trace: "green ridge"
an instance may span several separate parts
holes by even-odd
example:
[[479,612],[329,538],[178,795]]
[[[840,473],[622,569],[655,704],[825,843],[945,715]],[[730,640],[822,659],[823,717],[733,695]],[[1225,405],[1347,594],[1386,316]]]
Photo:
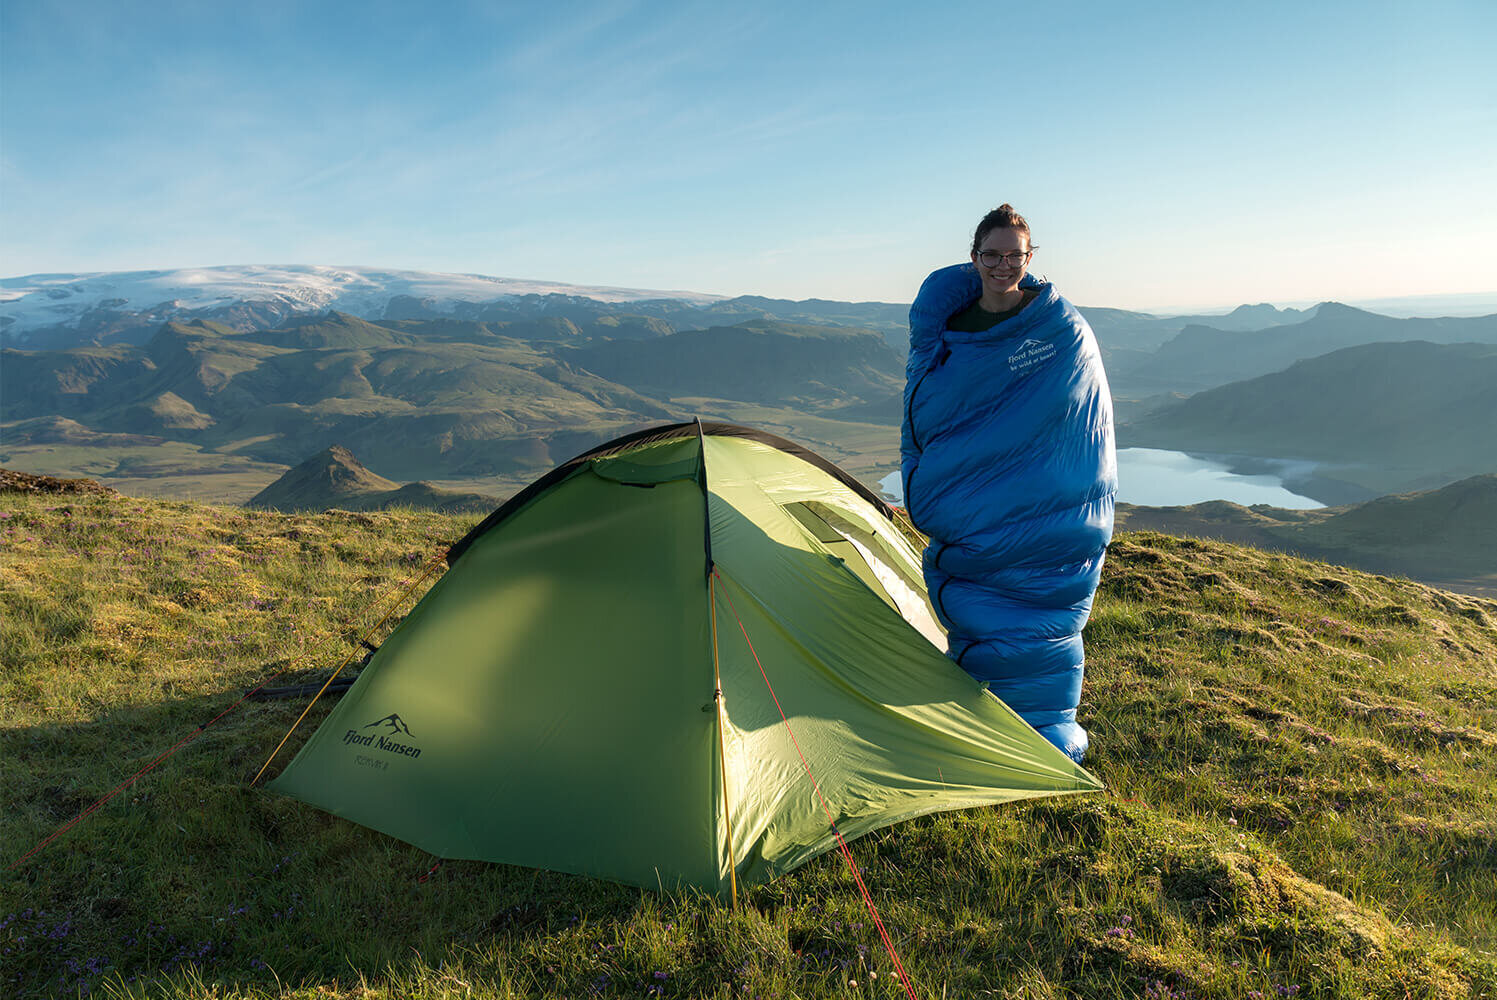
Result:
[[1319,558],[1377,572],[1411,576],[1433,585],[1497,598],[1497,473],[1471,477],[1435,490],[1382,497],[1360,504],[1297,511],[1258,504],[1250,508],[1221,500],[1179,507],[1151,507],[1120,504],[1117,514],[1118,527],[1217,539]]

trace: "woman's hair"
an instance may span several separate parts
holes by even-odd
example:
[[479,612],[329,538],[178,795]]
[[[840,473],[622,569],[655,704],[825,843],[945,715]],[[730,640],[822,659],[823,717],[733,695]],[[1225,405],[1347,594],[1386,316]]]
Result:
[[1023,232],[1027,238],[1031,238],[1029,225],[1021,215],[1009,204],[1005,203],[986,214],[977,226],[973,239],[972,253],[976,254],[979,250],[981,242],[995,229],[1008,228]]

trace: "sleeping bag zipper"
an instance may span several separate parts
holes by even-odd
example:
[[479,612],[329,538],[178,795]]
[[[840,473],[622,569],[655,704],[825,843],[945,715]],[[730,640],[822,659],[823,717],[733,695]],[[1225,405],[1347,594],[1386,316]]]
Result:
[[932,372],[944,365],[951,355],[951,349],[946,343],[943,336],[938,354],[927,368],[910,392],[906,404],[906,412],[905,416],[910,428],[911,440],[917,451],[923,450],[917,436],[913,415],[913,411],[916,395],[926,379]]

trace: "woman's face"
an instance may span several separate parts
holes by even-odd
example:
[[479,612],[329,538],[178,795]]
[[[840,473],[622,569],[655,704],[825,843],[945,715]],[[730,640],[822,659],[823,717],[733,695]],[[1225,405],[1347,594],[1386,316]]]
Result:
[[[988,233],[980,243],[978,251],[972,254],[971,258],[981,277],[985,293],[996,296],[1009,293],[1016,289],[1026,270],[1029,248],[1028,233],[1010,228],[997,228]],[[987,265],[983,260],[985,254],[993,263]]]

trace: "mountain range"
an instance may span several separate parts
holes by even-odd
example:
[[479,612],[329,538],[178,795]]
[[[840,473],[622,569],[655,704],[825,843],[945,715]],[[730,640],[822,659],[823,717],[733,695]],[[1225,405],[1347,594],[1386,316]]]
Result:
[[[757,423],[826,448],[840,461],[888,448],[870,443],[893,432],[838,417],[838,410],[882,403],[884,418],[897,420],[902,360],[876,332],[845,327],[820,327],[762,319],[676,334],[650,325],[649,317],[596,313],[585,329],[563,316],[513,320],[406,319],[375,322],[333,311],[294,317],[274,328],[243,331],[205,318],[161,323],[145,343],[116,342],[51,351],[0,351],[0,454],[74,465],[82,472],[111,479],[128,474],[126,469],[76,465],[83,451],[100,462],[106,452],[144,462],[148,451],[175,476],[199,476],[240,463],[240,476],[224,499],[246,500],[274,477],[258,469],[293,465],[336,442],[355,450],[388,475],[498,493],[512,491],[534,475],[602,441],[645,425],[695,416]],[[889,464],[886,455],[862,463]]]
[[1317,357],[1344,348],[1373,343],[1424,341],[1439,344],[1472,343],[1497,344],[1497,315],[1480,317],[1394,318],[1327,301],[1302,320],[1247,330],[1221,323],[1188,322],[1178,333],[1147,354],[1136,352],[1110,359],[1109,374],[1118,383],[1135,388],[1145,385],[1159,391],[1195,391],[1280,371],[1301,360]]
[[763,320],[673,334],[647,341],[609,340],[568,353],[567,358],[587,370],[658,398],[712,397],[773,403],[833,414],[841,407],[901,394],[905,374],[897,356],[880,338],[870,332],[843,327],[810,326]]
[[[399,481],[429,481],[437,488],[504,496],[552,465],[609,437],[656,422],[699,416],[757,425],[804,442],[873,483],[896,467],[905,333],[903,305],[593,288],[475,276],[322,267],[242,268],[35,276],[0,280],[0,462],[61,475],[90,475],[145,492],[244,502],[303,459],[339,442]],[[1107,357],[1122,444],[1224,456],[1236,465],[1293,461],[1315,465],[1302,491],[1332,504],[1433,487],[1497,469],[1490,428],[1497,425],[1491,347],[1497,343],[1497,317],[1395,320],[1332,302],[1305,310],[1246,304],[1223,316],[1159,316],[1107,308],[1085,308]]]
[[[729,297],[699,293],[582,286],[465,274],[448,274],[356,267],[294,266],[234,266],[187,269],[77,274],[42,274],[0,279],[0,345],[29,349],[53,349],[147,340],[163,322],[205,319],[241,332],[287,325],[296,317],[336,311],[376,322],[447,319],[513,324],[544,319],[574,324],[584,335],[600,316],[609,324],[624,316],[653,321],[655,334],[770,318],[794,324],[854,327],[879,332],[899,354],[906,351],[908,304],[814,299],[796,301],[749,295]],[[1152,352],[1190,325],[1206,325],[1225,331],[1248,331],[1297,322],[1314,315],[1316,309],[1279,309],[1260,302],[1220,315],[1158,315],[1103,307],[1084,308],[1106,353],[1125,357]],[[613,331],[594,329],[596,335],[625,336],[632,323],[627,320]]]

